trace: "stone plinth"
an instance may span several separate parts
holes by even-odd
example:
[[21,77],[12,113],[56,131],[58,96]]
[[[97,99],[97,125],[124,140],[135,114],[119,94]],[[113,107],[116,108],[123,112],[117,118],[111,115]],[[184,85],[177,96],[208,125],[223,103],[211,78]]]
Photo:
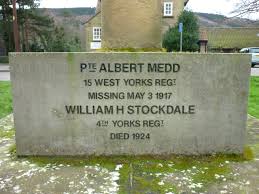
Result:
[[10,56],[11,73],[14,107],[14,117],[16,132],[17,155],[112,155],[127,154],[131,155],[148,154],[206,154],[218,152],[229,153],[241,153],[244,145],[247,111],[247,101],[249,89],[250,67],[250,56],[239,54],[183,54],[161,53],[21,53],[17,54],[13,53]]

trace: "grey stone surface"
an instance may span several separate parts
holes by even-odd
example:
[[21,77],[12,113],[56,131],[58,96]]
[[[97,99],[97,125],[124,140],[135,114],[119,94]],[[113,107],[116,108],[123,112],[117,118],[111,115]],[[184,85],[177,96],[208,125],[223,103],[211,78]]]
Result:
[[[16,133],[17,155],[87,155],[94,154],[98,155],[139,154],[204,154],[217,152],[232,153],[239,153],[243,150],[247,112],[247,102],[250,72],[249,56],[238,54],[183,54],[161,53],[24,53],[16,54],[10,54],[11,73],[14,102],[14,114]],[[144,63],[143,72],[131,73],[106,73],[91,72],[87,69],[80,73],[80,63],[95,63],[98,71],[102,63]],[[195,114],[128,114],[127,107],[136,105],[145,106],[184,106],[195,105]],[[94,106],[117,106],[124,107],[125,114],[101,114],[67,114],[65,106],[76,105],[89,106],[90,110]],[[145,92],[144,99],[98,100],[88,100],[88,92],[120,92],[124,93],[131,92]],[[153,85],[155,79],[176,79],[174,86],[125,86],[124,79],[150,79]],[[180,72],[159,73],[147,72],[147,63],[161,63],[180,64]],[[94,79],[120,79],[120,86],[85,86],[85,79],[91,79],[94,84]],[[129,127],[114,127],[112,122],[117,120],[128,121],[139,121],[141,125]],[[110,140],[110,133],[128,133],[131,137],[127,140]],[[158,120],[161,126],[142,126],[143,120]],[[167,93],[172,93],[172,97],[168,99],[155,99],[156,92]],[[138,140],[132,138],[134,133],[150,134],[150,139]],[[153,100],[148,100],[148,93],[153,93]],[[96,126],[99,120],[102,126]]]

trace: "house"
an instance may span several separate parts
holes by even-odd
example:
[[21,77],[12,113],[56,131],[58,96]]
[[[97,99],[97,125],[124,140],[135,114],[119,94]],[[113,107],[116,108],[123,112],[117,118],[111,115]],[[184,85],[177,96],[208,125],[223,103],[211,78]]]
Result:
[[136,0],[134,1],[118,0],[109,1],[105,0],[98,0],[96,11],[95,15],[88,20],[85,24],[86,38],[86,51],[93,51],[102,47],[106,48],[106,45],[122,48],[137,47],[146,48],[161,47],[162,37],[163,35],[168,29],[176,24],[178,17],[188,2],[188,0]]
[[219,27],[215,28],[201,28],[200,30],[200,34],[201,34],[207,38],[200,38],[203,39],[207,39],[208,43],[207,48],[208,46],[208,52],[221,52],[228,53],[237,52],[243,48],[250,47],[259,47],[259,27],[228,27],[224,28],[222,27]]

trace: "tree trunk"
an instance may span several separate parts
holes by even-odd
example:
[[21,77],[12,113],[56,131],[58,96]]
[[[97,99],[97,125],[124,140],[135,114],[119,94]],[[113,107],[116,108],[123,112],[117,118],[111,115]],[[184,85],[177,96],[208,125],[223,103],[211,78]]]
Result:
[[21,51],[20,48],[20,40],[19,33],[18,24],[17,19],[18,21],[17,15],[16,4],[16,0],[14,0],[12,1],[13,7],[13,26],[14,36],[15,46],[15,50],[16,52],[20,52]]

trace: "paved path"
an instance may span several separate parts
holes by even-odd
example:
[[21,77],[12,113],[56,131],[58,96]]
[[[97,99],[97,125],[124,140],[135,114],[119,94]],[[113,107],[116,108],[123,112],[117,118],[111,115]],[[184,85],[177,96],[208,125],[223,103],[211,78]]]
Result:
[[255,66],[255,67],[251,69],[251,76],[259,76],[259,65]]
[[0,72],[9,72],[10,71],[9,66],[8,64],[0,64]]
[[0,64],[0,81],[10,81],[10,71],[9,73],[10,70],[8,64]]
[[10,72],[9,65],[7,64],[0,64],[0,81],[10,81]]
[[10,72],[0,72],[0,81],[10,81]]

